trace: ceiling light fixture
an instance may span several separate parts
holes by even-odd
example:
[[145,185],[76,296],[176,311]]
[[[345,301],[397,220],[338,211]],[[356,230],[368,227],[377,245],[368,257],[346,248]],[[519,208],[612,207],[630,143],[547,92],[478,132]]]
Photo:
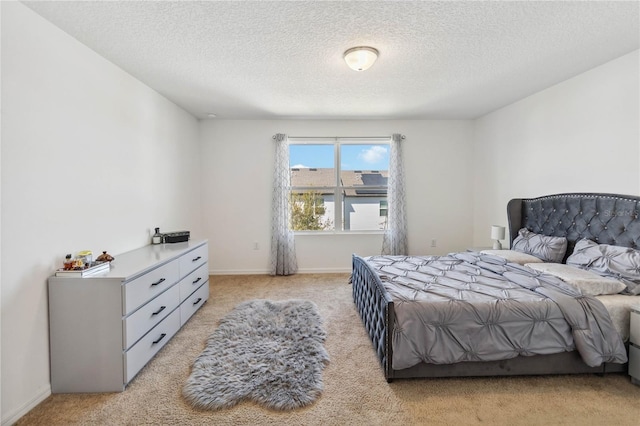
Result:
[[351,48],[344,52],[344,58],[348,66],[355,71],[364,71],[371,67],[378,57],[378,50],[372,47],[360,46],[358,47]]

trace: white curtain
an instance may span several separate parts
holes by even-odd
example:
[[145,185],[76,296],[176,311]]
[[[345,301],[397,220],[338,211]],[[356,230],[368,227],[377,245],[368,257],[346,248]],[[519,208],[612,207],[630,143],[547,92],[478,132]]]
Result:
[[393,133],[390,145],[390,157],[387,200],[388,204],[388,217],[387,228],[383,236],[382,255],[404,255],[408,254],[407,233],[407,227],[405,203],[404,172],[404,168],[402,158],[402,135]]
[[273,184],[273,198],[272,200],[273,208],[270,275],[289,275],[294,274],[297,270],[297,262],[295,253],[294,234],[289,228],[290,217],[289,198],[290,181],[289,148],[288,140],[286,134],[275,134],[276,148],[274,177]]

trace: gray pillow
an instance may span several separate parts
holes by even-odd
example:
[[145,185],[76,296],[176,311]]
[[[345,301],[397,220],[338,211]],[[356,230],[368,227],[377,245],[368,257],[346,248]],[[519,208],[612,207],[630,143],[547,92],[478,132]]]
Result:
[[602,276],[613,277],[623,282],[627,288],[622,293],[637,295],[640,294],[640,251],[625,247],[602,244],[598,244],[588,239],[582,239],[577,242],[573,252],[567,259],[566,263],[575,266],[597,273]]
[[513,250],[495,250],[490,249],[486,250],[482,250],[480,254],[487,254],[494,255],[500,257],[504,259],[508,262],[515,263],[522,265],[538,262],[542,263],[543,261],[537,257],[533,256],[529,254]]
[[567,247],[567,239],[563,237],[559,237],[547,236],[534,233],[525,228],[519,230],[518,235],[514,240],[511,249],[517,251],[530,254],[539,258],[546,262],[551,262],[562,263]]

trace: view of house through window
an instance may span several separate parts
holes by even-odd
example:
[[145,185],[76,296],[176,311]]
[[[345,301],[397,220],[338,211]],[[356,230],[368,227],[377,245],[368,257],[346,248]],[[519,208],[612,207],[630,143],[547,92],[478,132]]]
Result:
[[291,182],[291,229],[295,231],[366,231],[386,229],[387,219],[387,186],[389,163],[389,138],[360,139],[334,138],[289,138]]

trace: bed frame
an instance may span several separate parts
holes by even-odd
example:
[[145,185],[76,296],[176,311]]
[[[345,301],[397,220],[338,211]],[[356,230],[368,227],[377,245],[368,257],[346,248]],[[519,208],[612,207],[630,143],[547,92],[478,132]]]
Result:
[[[485,362],[465,362],[453,364],[432,364],[422,363],[406,369],[396,370],[392,368],[393,352],[390,335],[395,323],[394,303],[382,283],[377,273],[357,255],[352,255],[352,287],[353,299],[381,363],[386,380],[390,382],[397,378],[525,375],[569,374],[627,372],[627,364],[606,363],[598,367],[590,367],[583,362],[577,351],[548,355],[520,356],[506,360]],[[582,193],[566,193],[527,199],[513,199],[506,205],[511,243],[516,238],[519,229],[525,227],[536,233],[553,236],[565,236],[568,240],[567,256],[572,252],[576,242],[582,238],[587,238],[602,244],[609,244],[640,249],[640,197],[614,194]]]

